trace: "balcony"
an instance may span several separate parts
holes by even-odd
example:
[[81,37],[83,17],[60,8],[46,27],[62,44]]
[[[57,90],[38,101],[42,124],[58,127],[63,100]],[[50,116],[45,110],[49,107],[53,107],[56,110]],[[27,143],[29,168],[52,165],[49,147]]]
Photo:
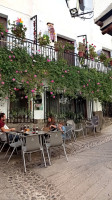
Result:
[[33,54],[37,54],[41,56],[47,57],[51,60],[55,60],[55,61],[61,58],[64,58],[66,61],[68,65],[77,66],[81,67],[79,68],[83,68],[87,67],[89,69],[96,69],[97,71],[107,73],[109,69],[110,70],[112,69],[109,67],[105,67],[103,63],[94,61],[92,60],[83,58],[78,56],[78,54],[69,52],[57,52],[53,46],[40,46],[38,42],[36,43],[32,40],[28,39],[22,40],[19,38],[17,38],[13,35],[8,33],[7,36],[1,37],[0,38],[0,47],[6,47],[10,50],[16,47],[19,47],[26,48],[27,52],[31,55]]

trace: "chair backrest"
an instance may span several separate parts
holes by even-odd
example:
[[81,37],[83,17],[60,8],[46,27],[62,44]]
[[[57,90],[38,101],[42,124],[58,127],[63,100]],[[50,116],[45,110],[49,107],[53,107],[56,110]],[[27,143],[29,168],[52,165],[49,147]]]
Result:
[[0,130],[0,138],[2,142],[3,142],[7,141],[7,137],[5,132],[1,132]]
[[60,131],[56,131],[58,132],[50,132],[50,146],[58,146],[62,145],[63,142],[62,137],[62,132]]
[[34,151],[40,149],[40,147],[39,138],[37,134],[33,134],[35,135],[30,135],[26,136],[26,141],[25,145],[26,147],[26,151]]
[[72,126],[74,131],[76,128],[75,122],[72,120],[68,120],[67,122],[67,126]]
[[99,116],[93,116],[92,119],[93,120],[91,120],[94,125],[98,125],[99,123]]
[[73,126],[71,125],[67,125],[69,126],[65,126],[66,132],[67,134],[71,134],[73,129]]

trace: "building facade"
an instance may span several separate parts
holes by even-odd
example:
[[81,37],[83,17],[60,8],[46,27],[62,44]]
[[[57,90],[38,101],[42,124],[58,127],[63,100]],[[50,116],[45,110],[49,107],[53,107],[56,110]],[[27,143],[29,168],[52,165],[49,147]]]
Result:
[[[1,0],[0,5],[0,22],[2,22],[7,29],[8,27],[8,19],[11,23],[19,18],[23,20],[24,25],[27,27],[26,38],[33,40],[35,40],[35,30],[37,35],[41,32],[42,35],[47,33],[51,37],[51,41],[50,45],[54,47],[54,40],[71,42],[75,48],[74,53],[78,53],[78,44],[86,37],[88,43],[91,44],[93,43],[96,47],[96,51],[102,50],[106,52],[111,58],[112,54],[112,40],[111,36],[107,35],[102,35],[99,29],[95,23],[94,25],[94,19],[98,16],[101,11],[98,5],[100,1],[94,0],[94,18],[87,20],[83,20],[78,17],[76,18],[71,18],[69,11],[66,5],[65,0],[53,0],[55,1],[50,0],[44,1],[46,0],[26,0],[22,1],[22,0],[15,2],[14,0],[10,1],[6,0],[7,1]],[[48,98],[50,102],[49,92],[48,94],[45,88],[45,93],[43,93],[41,97],[37,97],[37,101],[34,106],[32,102],[31,105],[31,110],[33,110],[33,115],[34,119],[44,119],[46,116],[47,111],[48,113],[48,108],[52,103],[46,102]],[[83,102],[84,116],[91,119],[91,110],[98,111],[103,110],[100,103],[96,101],[92,103],[86,100],[86,102]],[[7,116],[10,109],[10,101],[5,100],[1,100],[0,107],[0,111],[7,113]],[[58,100],[62,106],[61,107],[63,110],[66,109],[65,103],[66,99],[62,99],[61,95]],[[105,0],[103,3],[102,8],[109,5],[110,1]],[[51,34],[50,32],[48,24],[53,24]],[[81,104],[82,106],[82,101],[83,100],[79,99],[79,108]],[[53,34],[55,35],[53,39]],[[37,109],[35,106],[37,104]]]

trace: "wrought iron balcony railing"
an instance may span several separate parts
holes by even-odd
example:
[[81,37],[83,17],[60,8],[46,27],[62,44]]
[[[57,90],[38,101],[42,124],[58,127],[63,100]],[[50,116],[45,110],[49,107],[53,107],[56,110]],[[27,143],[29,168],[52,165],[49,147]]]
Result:
[[57,60],[61,58],[64,58],[67,62],[69,65],[78,66],[82,68],[83,67],[87,67],[90,69],[94,68],[98,71],[100,71],[105,73],[109,72],[107,71],[112,69],[108,67],[105,67],[103,63],[94,61],[93,60],[81,57],[80,58],[78,54],[66,51],[64,52],[57,52],[53,46],[40,46],[38,42],[36,44],[33,40],[27,39],[21,40],[23,39],[17,38],[13,35],[8,33],[6,36],[2,37],[0,37],[0,47],[4,47],[6,46],[10,51],[12,48],[19,47],[26,48],[27,51],[30,55],[35,54],[44,55],[42,56],[47,57],[51,60]]

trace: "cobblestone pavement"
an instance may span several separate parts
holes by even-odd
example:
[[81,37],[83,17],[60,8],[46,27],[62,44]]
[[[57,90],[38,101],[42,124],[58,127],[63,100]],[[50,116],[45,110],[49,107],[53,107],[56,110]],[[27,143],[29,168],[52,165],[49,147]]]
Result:
[[[0,154],[0,200],[54,200],[65,200],[64,194],[60,189],[59,187],[56,187],[55,181],[57,181],[58,180],[51,181],[49,177],[45,174],[49,171],[53,169],[49,166],[46,168],[43,167],[43,165],[40,165],[40,158],[38,153],[38,157],[36,153],[32,157],[32,162],[27,164],[29,165],[27,167],[27,171],[26,175],[23,171],[23,165],[20,154],[18,155],[14,155],[9,163],[10,164],[6,164],[7,159],[4,158],[4,152]],[[77,154],[78,157],[78,153],[110,141],[112,140],[112,135],[111,131],[112,129],[112,125],[103,130],[102,133],[98,133],[96,137],[92,136],[93,135],[84,137],[86,138],[81,138],[81,137],[76,140],[76,142],[72,141],[67,142],[66,147],[67,152],[69,159],[74,158],[73,156]],[[52,152],[52,162],[53,166],[54,174],[56,174],[56,168],[58,164],[58,160],[60,164],[60,165],[64,163],[64,165],[68,165],[67,164],[63,155],[63,151],[61,151],[61,155],[59,160],[59,157],[58,152]]]

